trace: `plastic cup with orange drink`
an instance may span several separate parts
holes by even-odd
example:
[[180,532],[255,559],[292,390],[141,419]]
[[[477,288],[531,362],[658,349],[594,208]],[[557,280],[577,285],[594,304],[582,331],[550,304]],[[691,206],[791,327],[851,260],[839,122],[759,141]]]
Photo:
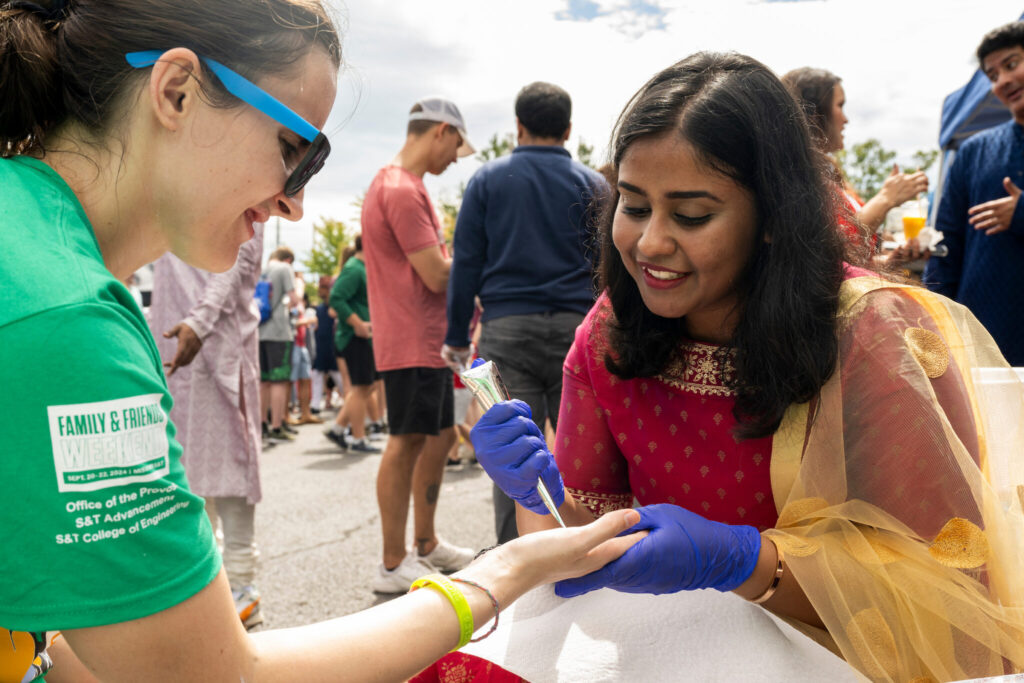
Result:
[[926,218],[922,216],[903,216],[902,219],[904,235],[906,240],[910,240],[916,238],[920,233],[924,227],[926,222]]

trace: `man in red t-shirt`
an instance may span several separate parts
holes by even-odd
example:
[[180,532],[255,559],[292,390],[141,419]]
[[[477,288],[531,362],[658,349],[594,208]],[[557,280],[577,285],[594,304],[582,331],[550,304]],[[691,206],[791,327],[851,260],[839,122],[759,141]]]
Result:
[[[454,441],[452,375],[439,353],[447,329],[446,294],[451,261],[441,236],[440,223],[421,178],[427,173],[440,174],[459,157],[475,152],[468,142],[464,120],[455,104],[438,96],[420,100],[410,111],[406,142],[394,160],[375,175],[363,202],[361,219],[375,362],[385,382],[390,437],[382,457],[376,485],[383,531],[383,559],[372,589],[384,593],[406,592],[413,580],[430,571],[459,569],[471,561],[474,551],[449,544],[435,535],[434,516],[447,452]],[[406,553],[405,534],[410,492],[414,502],[415,549]]]

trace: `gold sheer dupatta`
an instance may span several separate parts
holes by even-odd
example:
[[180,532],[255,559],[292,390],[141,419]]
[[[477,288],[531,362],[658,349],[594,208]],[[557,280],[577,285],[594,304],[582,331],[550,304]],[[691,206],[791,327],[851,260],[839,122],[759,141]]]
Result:
[[767,533],[783,552],[788,566],[826,626],[833,646],[850,664],[873,681],[956,680],[1024,671],[1024,509],[1024,419],[1024,389],[987,332],[965,308],[924,289],[894,284],[873,276],[848,279],[841,290],[839,368],[813,403],[790,407],[774,440],[771,466],[773,491],[780,516],[777,527]]

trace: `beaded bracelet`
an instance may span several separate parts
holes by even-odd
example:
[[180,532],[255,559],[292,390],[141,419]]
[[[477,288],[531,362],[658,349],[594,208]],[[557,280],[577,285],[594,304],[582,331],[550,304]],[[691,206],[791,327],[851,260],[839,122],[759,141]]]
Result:
[[472,611],[465,597],[449,578],[439,573],[424,575],[413,582],[410,588],[410,593],[424,586],[428,586],[443,594],[449,601],[455,610],[460,625],[460,635],[458,643],[451,651],[454,652],[460,649],[469,642],[473,634],[474,626]]
[[765,591],[760,595],[755,598],[748,600],[755,604],[761,604],[767,601],[775,594],[784,573],[783,556],[781,550],[777,550],[777,567],[772,581]]
[[476,582],[455,577],[450,577],[452,581],[461,583],[472,586],[484,592],[491,602],[495,614],[493,623],[490,629],[480,637],[472,639],[468,642],[479,642],[492,634],[497,629],[500,609],[499,604],[493,594],[486,588]]

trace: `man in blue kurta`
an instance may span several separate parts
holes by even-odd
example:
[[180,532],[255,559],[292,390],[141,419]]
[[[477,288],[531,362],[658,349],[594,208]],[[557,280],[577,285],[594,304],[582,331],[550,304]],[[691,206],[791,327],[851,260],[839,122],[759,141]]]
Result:
[[936,220],[936,228],[944,234],[943,243],[950,249],[947,257],[929,259],[923,279],[928,287],[967,306],[992,335],[1006,359],[1012,366],[1024,366],[1024,228],[1024,203],[1019,201],[1024,179],[1024,23],[1018,21],[991,31],[983,39],[976,53],[982,69],[992,83],[993,94],[1010,109],[1014,120],[971,137],[963,143],[949,171]]
[[[495,362],[512,397],[529,403],[534,420],[543,431],[546,420],[557,423],[562,381],[562,364],[574,338],[574,331],[594,302],[590,256],[597,251],[591,235],[592,201],[607,191],[603,176],[574,160],[564,146],[571,129],[571,99],[563,88],[541,81],[524,87],[516,98],[517,146],[512,154],[485,164],[468,182],[457,221],[447,299],[448,329],[442,354],[453,367],[469,359],[469,327],[474,311],[474,297],[478,295],[483,308],[480,355]],[[500,543],[516,537],[514,503],[495,487],[496,532]]]

